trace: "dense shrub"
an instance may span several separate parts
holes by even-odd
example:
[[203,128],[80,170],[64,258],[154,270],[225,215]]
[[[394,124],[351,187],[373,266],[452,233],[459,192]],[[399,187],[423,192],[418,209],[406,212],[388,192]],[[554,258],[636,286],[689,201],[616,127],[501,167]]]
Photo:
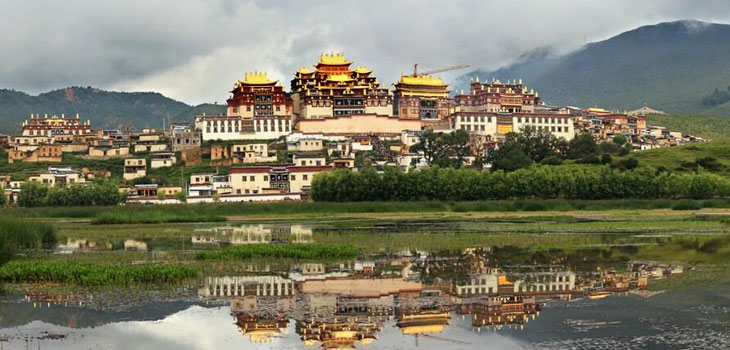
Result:
[[703,199],[730,196],[730,179],[705,172],[694,174],[677,174],[657,171],[650,167],[630,168],[634,164],[630,161],[620,167],[598,166],[535,166],[507,173],[501,171],[491,172],[449,168],[445,169],[431,168],[405,173],[397,169],[386,168],[382,175],[370,170],[357,173],[344,170],[322,173],[315,176],[310,194],[315,201],[405,201],[428,200],[463,201],[512,199],[624,199],[686,198]]
[[102,205],[112,205],[122,203],[126,198],[124,194],[120,193],[117,184],[112,181],[106,181],[97,183],[79,184],[73,184],[66,187],[50,187],[35,181],[27,181],[21,186],[21,190],[18,199],[18,205],[25,207],[56,206],[79,206]]

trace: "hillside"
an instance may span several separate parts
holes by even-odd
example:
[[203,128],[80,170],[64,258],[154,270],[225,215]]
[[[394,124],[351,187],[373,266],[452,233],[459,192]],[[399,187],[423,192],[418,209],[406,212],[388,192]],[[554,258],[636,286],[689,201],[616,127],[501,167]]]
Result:
[[195,116],[202,115],[220,115],[226,113],[226,105],[214,104],[201,104],[196,106],[191,107],[174,117],[170,119],[172,123],[173,122],[192,122]]
[[600,42],[588,44],[579,50],[565,55],[554,55],[550,49],[540,48],[521,56],[512,64],[495,71],[479,70],[466,74],[458,79],[457,89],[465,88],[471,76],[477,74],[483,77],[495,77],[501,80],[521,78],[529,88],[535,88],[547,103],[555,105],[572,105],[582,107],[600,106],[611,109],[636,109],[645,103],[654,108],[675,113],[730,114],[730,93],[726,92],[730,81],[730,25],[705,23],[696,21],[679,21],[641,27]]
[[68,87],[70,88],[56,90],[34,96],[22,92],[11,90],[0,90],[0,133],[17,132],[20,128],[20,123],[29,117],[31,113],[44,115],[61,114],[72,115],[79,114],[83,120],[90,119],[94,128],[114,128],[130,122],[137,129],[145,127],[162,127],[162,117],[174,117],[192,108],[186,104],[153,92],[118,92],[108,91],[87,87]]

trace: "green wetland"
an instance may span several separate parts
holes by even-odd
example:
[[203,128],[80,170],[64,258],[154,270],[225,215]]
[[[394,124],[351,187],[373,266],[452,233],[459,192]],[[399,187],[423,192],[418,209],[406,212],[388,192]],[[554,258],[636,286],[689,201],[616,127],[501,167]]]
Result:
[[362,203],[359,212],[352,203],[244,205],[96,208],[52,208],[11,210],[0,218],[0,343],[3,349],[30,348],[183,349],[357,349],[366,348],[485,349],[727,348],[730,341],[730,212],[725,201],[535,201],[467,202]]

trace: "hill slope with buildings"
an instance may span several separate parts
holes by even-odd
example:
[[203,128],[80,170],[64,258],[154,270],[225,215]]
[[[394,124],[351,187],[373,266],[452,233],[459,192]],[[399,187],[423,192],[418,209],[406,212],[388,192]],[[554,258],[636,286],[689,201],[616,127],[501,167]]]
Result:
[[678,113],[726,114],[730,112],[730,52],[730,25],[708,23],[696,21],[677,21],[645,26],[620,34],[604,41],[588,44],[579,50],[565,55],[555,55],[549,50],[541,48],[520,57],[512,64],[494,71],[477,70],[459,78],[456,89],[467,88],[470,77],[480,75],[482,79],[492,77],[502,80],[521,79],[530,87],[540,92],[541,96],[547,103],[555,105],[573,105],[583,107],[599,106],[611,109],[635,109],[645,104],[661,110]]
[[70,87],[63,89],[55,90],[35,96],[13,90],[0,90],[0,133],[19,132],[22,121],[28,118],[31,113],[43,115],[63,114],[74,115],[78,113],[83,120],[90,119],[94,128],[115,128],[131,124],[137,129],[145,127],[161,127],[163,118],[169,117],[173,119],[192,107],[154,92],[120,92],[108,91],[87,87]]

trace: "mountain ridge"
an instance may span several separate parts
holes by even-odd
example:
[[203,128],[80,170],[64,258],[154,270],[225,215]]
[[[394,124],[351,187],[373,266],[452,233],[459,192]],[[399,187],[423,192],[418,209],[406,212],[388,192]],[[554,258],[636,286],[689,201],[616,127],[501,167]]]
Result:
[[633,109],[641,107],[645,103],[655,108],[677,113],[694,113],[723,114],[730,113],[730,103],[713,106],[703,105],[702,100],[716,89],[725,89],[730,79],[730,66],[727,59],[730,55],[730,25],[688,20],[642,26],[619,34],[607,39],[585,45],[579,49],[563,55],[528,55],[527,60],[523,55],[511,63],[495,70],[477,69],[458,78],[459,88],[467,89],[470,76],[476,75],[492,77],[502,80],[521,78],[528,86],[538,91],[546,102],[556,105],[573,105],[581,107],[598,106],[611,109]]

